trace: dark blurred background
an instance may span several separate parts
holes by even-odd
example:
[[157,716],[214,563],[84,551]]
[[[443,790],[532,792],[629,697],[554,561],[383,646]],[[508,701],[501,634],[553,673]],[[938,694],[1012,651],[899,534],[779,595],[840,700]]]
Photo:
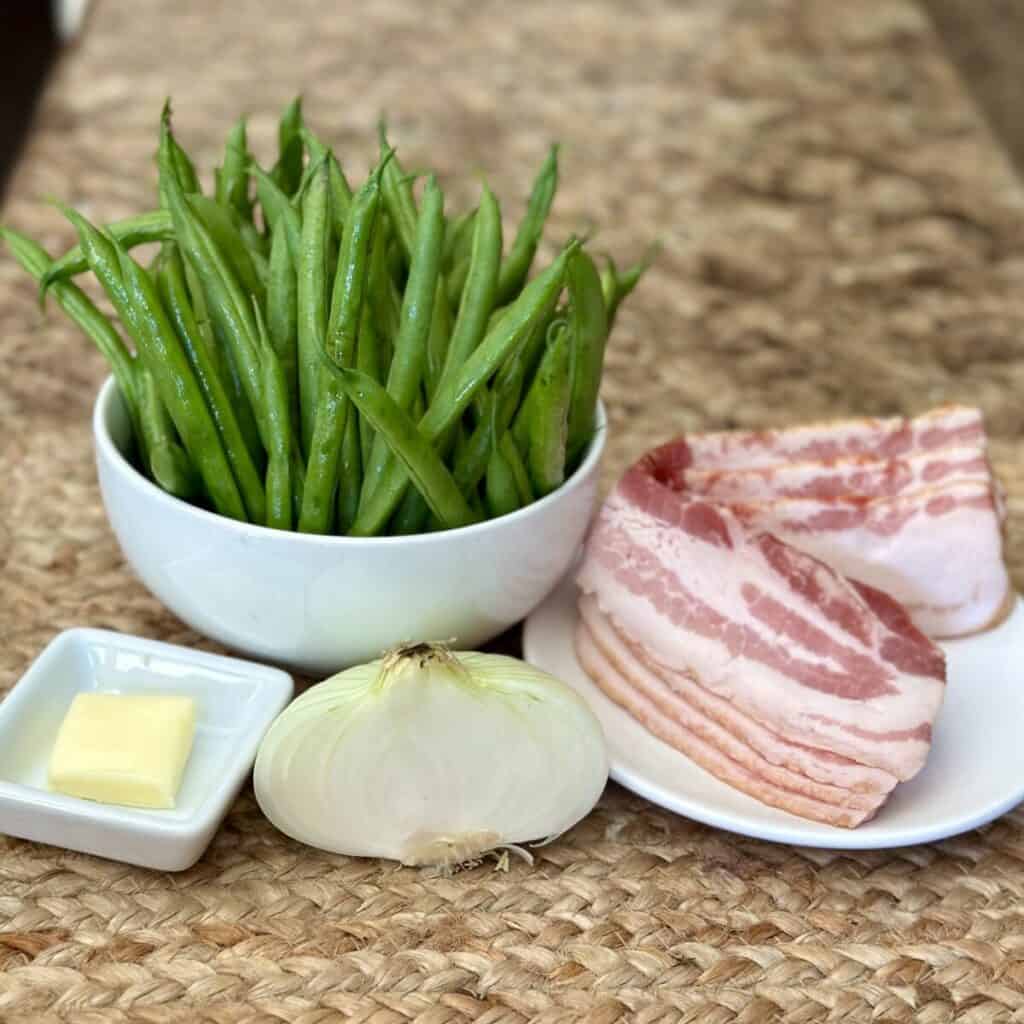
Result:
[[[1020,0],[918,0],[932,19],[975,99],[1019,169],[1024,169],[1024,80],[1024,2]],[[73,45],[73,39],[61,40],[53,3],[46,0],[9,0],[0,4],[0,65],[3,69],[0,92],[0,198],[32,117],[40,93],[63,45]]]
[[0,86],[0,198],[27,131],[40,93],[59,51],[58,32],[52,4],[43,0],[10,0],[0,4]]

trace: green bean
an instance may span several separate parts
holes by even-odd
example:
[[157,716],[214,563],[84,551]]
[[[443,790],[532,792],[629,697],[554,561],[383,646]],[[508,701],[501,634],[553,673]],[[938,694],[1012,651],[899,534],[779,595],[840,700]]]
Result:
[[500,449],[495,449],[491,454],[486,471],[486,506],[491,517],[497,517],[516,511],[521,505],[513,471]]
[[[403,412],[408,412],[421,384],[436,295],[443,237],[443,194],[431,177],[424,193],[421,212],[418,220],[408,282],[402,304],[400,329],[394,344],[394,352],[387,379],[387,392]],[[389,458],[389,449],[384,438],[378,436],[374,442],[370,460],[365,468],[360,506],[369,499]]]
[[548,268],[527,284],[492,330],[485,337],[450,381],[440,389],[424,418],[424,427],[431,438],[437,437],[465,412],[478,389],[529,337],[532,331],[545,319],[557,300],[564,284],[567,263],[581,243],[573,238]]
[[[470,268],[472,245],[475,233],[475,223],[478,211],[474,209],[454,223],[451,233],[450,246],[446,251],[444,267],[447,278],[449,304],[452,310],[457,312]],[[446,247],[450,240],[446,237]]]
[[[418,217],[410,183],[398,159],[393,156],[385,162],[381,176],[381,187],[384,203],[407,262],[411,260],[415,245],[415,240]],[[382,163],[387,152],[395,153],[388,141],[385,125],[381,122],[379,130]]]
[[305,487],[305,465],[295,432],[293,430],[290,457],[291,468],[292,514],[293,523],[297,524],[300,517]]
[[475,221],[470,258],[470,267],[466,280],[463,300],[460,304],[441,379],[448,383],[462,366],[484,336],[494,304],[502,251],[502,233],[500,207],[492,192],[484,185]]
[[[463,414],[478,390],[500,366],[524,341],[554,305],[563,286],[567,260],[580,244],[573,239],[551,265],[528,284],[450,382],[439,390],[418,426],[431,444],[447,432]],[[383,528],[400,501],[408,481],[401,466],[392,462],[382,476],[365,508],[362,507],[351,532],[363,536],[375,535]]]
[[426,361],[424,372],[424,381],[428,395],[432,397],[439,386],[451,339],[452,328],[451,313],[447,300],[447,292],[443,276],[439,274],[435,287],[435,295],[432,309],[430,329],[427,342]]
[[[414,486],[406,489],[404,496],[389,524],[388,533],[395,535],[410,535],[423,532],[431,517],[430,508],[423,496]],[[410,412],[413,423],[417,423],[425,411],[425,402],[422,390],[419,390]],[[440,522],[435,519],[437,529],[441,527]]]
[[532,383],[539,365],[554,332],[560,330],[568,325],[569,319],[569,311],[566,306],[562,305],[552,311],[542,329],[530,338],[522,350],[523,368],[523,381],[524,393],[528,390]]
[[540,497],[559,487],[565,478],[568,421],[573,385],[573,363],[574,355],[572,333],[568,328],[561,328],[549,343],[528,394],[516,417],[513,433],[525,455],[532,485]]
[[491,451],[495,448],[494,416],[492,414],[494,398],[489,392],[486,397],[486,411],[482,414],[471,433],[462,433],[461,442],[456,445],[452,457],[454,478],[461,491],[467,494],[477,487],[485,474]]
[[326,158],[331,149],[308,127],[304,123],[300,129],[300,136],[309,154],[310,159],[308,164],[315,164]]
[[[371,302],[364,301],[357,345],[356,368],[370,376],[379,383],[383,383],[387,373],[381,363],[381,345],[371,311]],[[372,426],[360,417],[355,417],[359,420],[360,458],[360,487],[361,489],[362,467],[369,464],[372,449],[374,434]]]
[[544,391],[543,387],[538,384],[538,379],[545,360],[551,358],[550,354],[557,340],[563,345],[567,338],[568,321],[556,320],[545,334],[545,341],[541,350],[537,370],[527,385],[521,402],[515,413],[510,429],[516,444],[524,454],[528,453],[530,434],[534,419],[534,406]]
[[229,346],[211,322],[204,292],[192,264],[184,259],[184,271],[189,301],[194,314],[197,328],[212,359],[217,372],[226,387],[243,437],[251,458],[257,467],[261,467],[265,455],[253,409],[248,399],[238,371],[232,358]]
[[265,293],[269,277],[269,259],[259,251],[252,249],[246,245],[261,288],[261,293]]
[[332,214],[336,236],[339,241],[343,235],[346,222],[353,198],[353,193],[342,168],[334,153],[329,151],[328,158],[329,182],[331,190],[332,206]]
[[[470,437],[470,432],[466,429],[466,425],[463,420],[459,420],[453,429],[454,436],[451,455],[452,465],[457,469],[460,461],[464,456]],[[464,492],[468,489],[461,485],[460,488]],[[455,481],[459,483],[457,476]]]
[[458,313],[470,268],[470,261],[468,257],[464,257],[454,264],[446,273],[447,292],[446,296],[450,309]]
[[614,323],[618,309],[622,302],[635,288],[641,278],[651,265],[659,250],[659,246],[653,245],[643,259],[620,274],[611,257],[607,258],[607,267],[601,276],[602,290],[608,312],[609,331]]
[[332,531],[341,454],[347,420],[347,405],[343,392],[325,386],[317,412],[317,422],[319,426],[315,428],[306,465],[306,484],[297,527],[301,532],[325,534]]
[[[112,323],[77,286],[69,282],[56,282],[52,285],[58,304],[90,338],[109,364],[134,424],[137,428],[136,362]],[[0,227],[0,236],[8,245],[17,262],[37,280],[42,280],[54,265],[45,250],[34,241],[9,228]]]
[[244,243],[254,261],[259,257],[265,261],[268,257],[270,244],[252,221],[239,218],[236,225]]
[[146,268],[154,278],[161,268],[163,259],[163,252],[164,246],[160,246],[156,251],[147,265]]
[[225,258],[243,289],[250,294],[258,296],[262,300],[265,294],[265,286],[256,269],[252,256],[232,218],[238,216],[235,212],[202,195],[187,195],[186,201],[210,235],[214,242]]
[[201,194],[201,189],[195,167],[189,156],[176,140],[172,140],[172,157],[177,178],[185,194]]
[[444,279],[438,276],[434,292],[434,304],[430,314],[430,333],[427,337],[427,358],[423,380],[428,395],[432,397],[440,382],[452,337],[452,311],[447,303],[447,295],[444,286]]
[[404,496],[389,524],[388,533],[396,535],[412,535],[424,532],[429,528],[427,524],[436,523],[433,529],[441,528],[441,524],[436,518],[431,516],[430,507],[419,491],[414,486],[406,489]]
[[378,339],[382,347],[381,367],[390,367],[393,347],[401,322],[401,299],[387,264],[388,247],[391,237],[390,220],[382,214],[379,218],[371,253],[369,296],[374,320],[378,326]]
[[263,429],[257,417],[259,410],[252,405],[248,396],[248,385],[239,366],[235,352],[219,323],[213,329],[215,340],[214,350],[218,352],[219,363],[222,369],[222,376],[232,400],[247,447],[254,462],[260,468],[264,467],[267,454],[263,436]]
[[283,372],[273,347],[258,304],[254,298],[253,305],[259,341],[259,350],[263,375],[263,390],[270,448],[266,476],[266,523],[268,527],[284,530],[291,530],[293,508],[291,475],[292,453],[293,448],[290,412],[288,405],[288,394]]
[[574,352],[574,367],[566,441],[566,458],[571,465],[592,440],[608,330],[608,317],[598,269],[589,255],[581,248],[569,263],[567,275],[570,304],[569,334]]
[[476,487],[485,474],[490,454],[496,447],[511,423],[517,409],[523,385],[523,353],[520,349],[502,365],[497,374],[492,388],[483,388],[478,394],[479,414],[475,428],[455,456],[454,473],[456,481],[463,493],[467,493]]
[[202,494],[202,483],[196,470],[179,441],[172,421],[158,393],[152,376],[146,369],[140,369],[138,376],[140,427],[143,433],[149,473],[162,489],[175,496],[187,500],[195,499]]
[[224,362],[229,372],[237,377],[238,385],[232,384],[233,391],[248,404],[261,443],[267,448],[261,416],[261,379],[257,352],[254,340],[255,328],[240,287],[203,226],[183,206],[180,212],[182,227],[179,237],[183,253],[194,269],[208,309],[216,336],[225,356]]
[[303,123],[301,106],[302,98],[298,95],[286,108],[280,120],[278,130],[278,142],[279,158],[272,172],[274,179],[285,194],[291,196],[299,186],[303,168],[303,141],[301,133]]
[[[161,397],[189,456],[216,511],[224,515],[244,521],[247,517],[244,502],[234,479],[214,421],[207,408],[171,324],[167,320],[155,288],[146,271],[121,250],[118,257],[141,330],[135,337],[143,363],[153,376]],[[151,464],[155,464],[154,452],[150,452]]]
[[[175,138],[170,133],[171,107],[168,99],[164,105],[161,117],[161,125],[167,125],[169,137],[166,143],[166,155],[168,171],[178,183],[180,187],[185,194],[201,193],[201,189],[195,167],[188,155]],[[161,200],[161,206],[166,206],[163,182],[161,181],[159,189]]]
[[142,446],[146,452],[145,469],[152,480],[166,492],[184,500],[196,500],[202,496],[202,482],[178,438],[172,421],[158,394],[151,374],[140,367],[138,375],[139,419],[143,440]]
[[337,533],[342,535],[347,534],[357,514],[362,474],[362,457],[360,447],[360,417],[353,409],[347,415],[340,455],[339,480],[337,491]]
[[389,160],[386,156],[359,190],[353,200],[331,293],[330,310],[326,333],[326,353],[336,364],[348,367],[355,357],[363,305],[368,288],[369,257],[376,231],[381,200],[381,175]]
[[[148,466],[148,457],[139,417],[137,375],[140,368],[137,360],[127,348],[116,328],[83,291],[71,282],[54,282],[53,294],[62,309],[94,343],[107,362],[123,399],[131,426],[131,438],[123,454],[130,460],[136,455],[142,466]],[[0,226],[0,239],[6,241],[17,262],[39,282],[51,265],[50,256],[36,242],[11,229]],[[132,444],[138,452],[132,452]]]
[[65,209],[65,214],[75,227],[92,270],[133,336],[143,364],[153,376],[161,397],[217,511],[232,518],[246,520],[245,507],[233,477],[216,428],[174,329],[168,321],[148,273],[131,258],[116,241],[104,236],[75,211]]
[[529,475],[521,454],[513,439],[511,432],[506,432],[501,438],[499,445],[500,450],[512,472],[516,485],[521,505],[526,506],[536,499],[530,480]]
[[182,258],[176,244],[165,243],[157,285],[165,309],[177,333],[215,423],[250,520],[254,522],[263,522],[266,508],[264,487],[239,424],[231,398],[205,339],[200,332],[190,303]]
[[318,393],[321,358],[325,343],[326,307],[328,299],[327,256],[331,227],[329,213],[330,201],[327,164],[321,161],[305,195],[302,206],[302,245],[297,270],[297,343],[299,407],[303,450],[310,451],[318,405]]
[[249,193],[249,176],[248,171],[249,157],[246,133],[246,120],[242,116],[234,124],[227,137],[222,165],[215,172],[215,196],[218,203],[235,211],[245,222],[252,222],[252,203]]
[[331,214],[335,238],[339,243],[344,233],[344,227],[353,196],[351,188],[337,159],[332,150],[328,147],[308,128],[303,127],[301,133],[302,138],[310,155],[309,165],[314,166],[322,159],[326,159],[328,166],[329,181],[331,200]]
[[617,264],[610,255],[605,255],[605,266],[600,273],[602,295],[610,317],[612,308],[616,295],[618,278],[619,274]]
[[475,490],[466,498],[476,521],[482,520],[486,518],[486,511],[483,500],[480,494],[479,490]]
[[[294,507],[291,483],[291,456],[289,452],[283,459],[273,453],[268,460],[265,488],[267,500],[266,504],[267,510],[266,523],[268,527],[283,530],[292,530]],[[265,387],[269,388],[271,375],[280,368],[275,355],[271,349],[265,372]]]
[[525,391],[525,379],[527,348],[532,342],[534,333],[543,333],[545,323],[541,321],[521,348],[501,366],[495,378],[493,415],[495,423],[495,436],[499,437],[510,425],[520,404]]
[[447,222],[446,226],[443,256],[443,266],[446,271],[450,272],[456,264],[464,260],[468,260],[474,232],[474,224],[478,209],[474,208]]
[[407,268],[403,248],[396,235],[390,239],[387,249],[386,258],[389,273],[391,277],[395,291],[400,296],[404,291]]
[[[411,185],[412,178],[406,174],[391,149],[391,157],[382,174],[382,190],[385,205],[410,271],[417,244],[417,230],[420,217],[417,212]],[[438,381],[450,331],[447,320],[448,310],[438,302],[432,301],[431,313],[432,319],[428,359],[426,367],[429,390],[432,392]],[[447,295],[447,284],[441,267],[444,239],[444,223],[442,219],[437,246],[437,262],[438,268],[435,294],[438,299]],[[364,496],[369,485],[374,488],[379,467],[375,462],[370,474],[364,477]],[[385,126],[380,124],[380,141],[383,152],[388,145]],[[407,280],[404,284],[404,291],[407,295],[410,284]],[[430,182],[436,183],[431,175]]]
[[293,192],[286,194],[290,205],[297,211],[301,211],[302,203],[306,190],[313,175],[318,169],[315,165],[306,164],[303,169],[300,181],[297,187]]
[[[328,241],[326,266],[325,273],[329,288],[336,278],[337,274],[338,260],[341,248],[340,241],[336,242],[333,236],[333,232],[329,232],[330,237]],[[330,294],[328,294],[328,302],[330,298]]]
[[[226,362],[224,350],[217,339],[213,325],[210,319],[204,293],[194,269],[189,262],[182,260],[187,291],[188,303],[192,310],[197,329],[207,350],[210,354],[218,374],[226,384],[230,384],[232,376]],[[240,389],[241,384],[239,379],[237,392],[231,384],[231,399],[237,413],[246,410],[251,414],[247,401]],[[251,453],[263,451],[253,421],[251,433],[242,427]],[[249,444],[250,437],[254,443]]]
[[265,222],[271,233],[281,230],[285,231],[294,264],[298,265],[301,252],[301,220],[298,212],[292,205],[289,198],[280,188],[276,181],[253,160],[249,166],[250,172],[256,181],[256,191]]
[[355,370],[332,366],[330,372],[338,378],[346,394],[363,416],[371,422],[378,436],[383,436],[397,459],[411,478],[415,487],[423,496],[431,510],[446,528],[455,528],[470,524],[475,517],[438,454],[407,412],[401,409],[384,388],[367,376]]
[[[354,362],[368,275],[369,254],[380,197],[379,167],[358,192],[351,207],[348,227],[343,239],[333,291],[326,343],[321,359],[333,360],[339,367],[350,367]],[[334,510],[341,451],[348,415],[348,401],[339,377],[330,374],[324,365],[319,385],[319,395],[312,439],[309,450],[304,497],[299,522],[300,532],[329,533]]]
[[293,436],[298,443],[301,437],[299,406],[297,331],[297,276],[284,232],[277,232],[272,237],[267,295],[267,323],[268,333],[284,378]]
[[[319,172],[319,167],[318,163],[310,163],[305,166],[298,188],[290,195],[289,200],[290,205],[297,211],[301,211],[304,198],[307,189],[314,176]],[[325,162],[326,156],[320,162]]]
[[495,301],[497,305],[505,305],[521,289],[526,279],[543,232],[544,225],[551,207],[558,183],[558,146],[554,145],[551,149],[534,183],[527,209],[507,257],[501,268]]
[[261,415],[261,377],[252,307],[245,297],[230,267],[214,242],[210,234],[189,205],[171,171],[167,143],[170,138],[169,125],[162,124],[158,161],[168,203],[175,225],[178,243],[200,282],[215,329],[226,347],[240,377],[245,394],[252,408],[264,447],[268,447]]
[[508,305],[504,306],[499,306],[493,309],[489,317],[485,334],[490,333],[500,321],[507,311]]
[[[158,210],[113,222],[105,226],[104,230],[118,240],[125,248],[130,249],[139,245],[163,241],[173,238],[173,226],[167,210]],[[88,270],[88,264],[80,245],[75,245],[51,265],[40,281],[40,302],[44,299],[46,292],[56,282],[70,279]]]

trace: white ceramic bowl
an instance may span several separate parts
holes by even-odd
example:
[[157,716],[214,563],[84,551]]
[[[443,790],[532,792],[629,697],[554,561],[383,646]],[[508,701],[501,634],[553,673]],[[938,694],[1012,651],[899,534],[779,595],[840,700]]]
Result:
[[595,508],[606,421],[603,407],[598,410],[598,432],[582,464],[560,489],[516,513],[455,530],[401,537],[363,538],[314,536],[240,523],[193,506],[167,494],[136,471],[121,454],[131,429],[120,393],[111,377],[101,389],[94,408],[93,427],[99,481],[108,518],[127,560],[142,581],[172,612],[193,628],[235,650],[318,676],[376,657],[398,643],[428,639],[450,641],[464,649],[477,648],[532,612],[570,568]]

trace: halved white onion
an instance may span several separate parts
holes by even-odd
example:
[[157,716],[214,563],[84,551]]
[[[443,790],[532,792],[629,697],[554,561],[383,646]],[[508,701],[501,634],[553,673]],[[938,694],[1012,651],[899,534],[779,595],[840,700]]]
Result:
[[346,670],[317,685],[295,700],[272,725],[259,749],[254,775],[256,797],[265,815],[279,830],[306,844],[337,853],[388,858],[407,864],[455,865],[493,850],[561,834],[585,816],[601,796],[609,769],[601,725],[580,697],[562,682],[515,658],[474,652],[452,652],[437,644],[420,644],[400,649],[384,659]]

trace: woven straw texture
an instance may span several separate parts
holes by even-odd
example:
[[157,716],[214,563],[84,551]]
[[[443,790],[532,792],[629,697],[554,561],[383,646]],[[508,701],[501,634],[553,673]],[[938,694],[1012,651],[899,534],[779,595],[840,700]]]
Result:
[[[153,201],[155,128],[164,95],[174,96],[178,132],[208,174],[231,120],[246,108],[257,153],[269,155],[277,110],[301,88],[309,117],[358,173],[371,161],[374,119],[385,109],[409,167],[429,159],[443,174],[452,204],[466,201],[481,169],[505,201],[510,227],[549,140],[566,144],[553,234],[599,223],[601,246],[628,261],[659,235],[665,252],[619,319],[604,387],[612,421],[605,484],[646,447],[682,429],[780,423],[835,414],[916,411],[948,398],[982,405],[1010,496],[1010,564],[1024,584],[1024,193],[945,60],[930,26],[907,0],[651,0],[538,3],[377,1],[373,4],[100,0],[84,37],[52,81],[2,215],[58,251],[72,234],[43,196],[59,196],[104,221],[144,209]],[[0,837],[0,1020],[100,1022],[487,1022],[898,1022],[994,1024],[1024,1018],[1024,814],[1012,813],[984,830],[933,846],[864,854],[814,852],[744,840],[676,818],[612,786],[595,812],[570,834],[502,874],[486,864],[450,877],[317,853],[275,834],[245,791],[199,865],[174,877]],[[0,559],[0,691],[11,685],[57,630],[86,623],[214,649],[168,614],[127,572],[101,510],[90,446],[88,413],[104,368],[98,354],[54,312],[42,320],[31,285],[10,259],[0,256]]]

